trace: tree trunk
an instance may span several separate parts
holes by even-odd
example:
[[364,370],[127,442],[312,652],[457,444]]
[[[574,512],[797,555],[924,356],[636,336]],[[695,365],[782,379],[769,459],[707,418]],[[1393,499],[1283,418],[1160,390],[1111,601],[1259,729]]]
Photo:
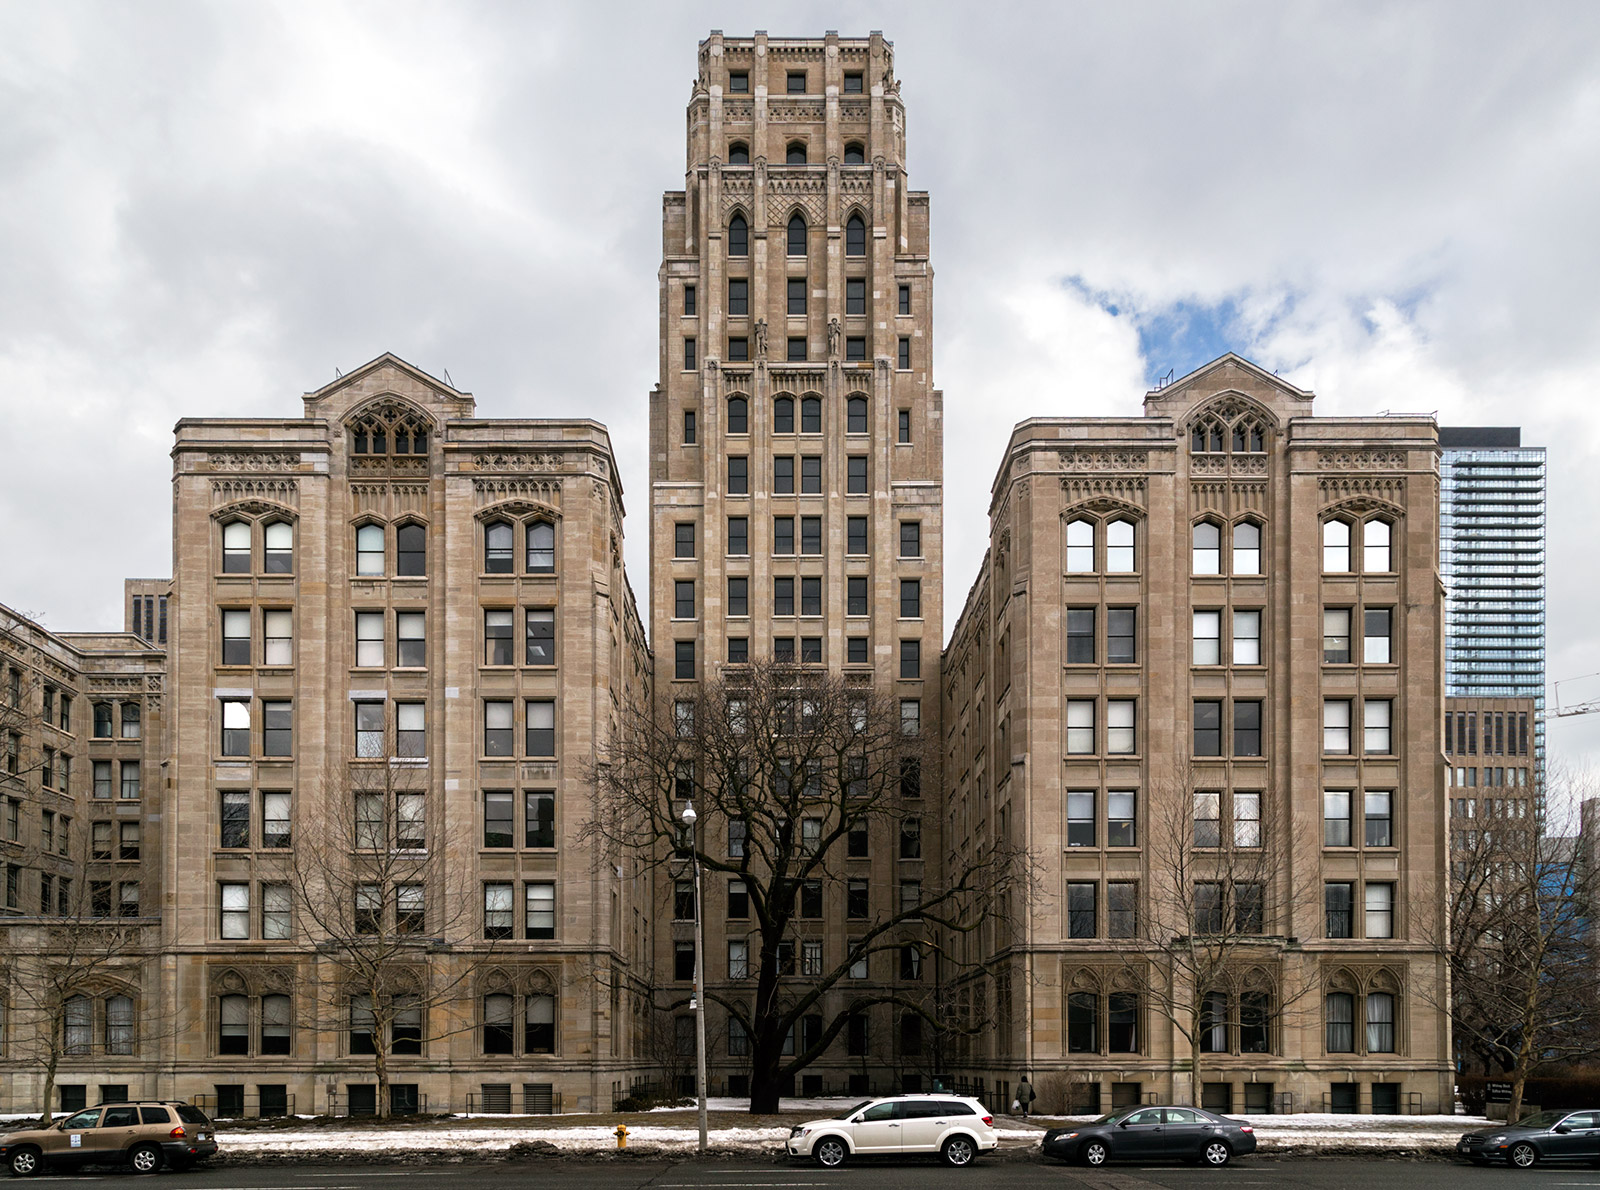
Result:
[[765,1044],[753,1038],[752,1049],[750,1114],[773,1114],[778,1111],[781,1089],[781,1079],[780,1068],[782,1063],[781,1044]]
[[1202,1032],[1199,1026],[1199,1013],[1194,1016],[1194,1025],[1191,1031],[1190,1045],[1191,1049],[1190,1092],[1190,1104],[1197,1107],[1201,1105],[1202,1095],[1201,1050]]
[[[389,1109],[388,1083],[389,1079],[386,1060],[386,1049],[379,1038],[379,1044],[375,1045],[375,1072],[377,1084],[376,1098],[377,1096],[376,1113],[379,1118],[385,1118],[390,1114]],[[379,1026],[374,1024],[375,1034]]]

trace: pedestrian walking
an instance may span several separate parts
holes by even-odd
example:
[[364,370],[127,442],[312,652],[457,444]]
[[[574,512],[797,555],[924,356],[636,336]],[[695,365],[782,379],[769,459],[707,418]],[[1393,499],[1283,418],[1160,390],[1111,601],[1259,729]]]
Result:
[[1035,1098],[1035,1093],[1029,1081],[1025,1071],[1016,1089],[1015,1101],[1023,1117],[1026,1118],[1030,1115],[1031,1105]]

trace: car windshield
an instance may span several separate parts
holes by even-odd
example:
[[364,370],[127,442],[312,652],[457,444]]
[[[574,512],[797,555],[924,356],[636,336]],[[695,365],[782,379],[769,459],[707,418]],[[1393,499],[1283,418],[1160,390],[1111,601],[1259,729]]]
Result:
[[868,1100],[860,1102],[831,1118],[840,1120],[847,1119],[855,1113],[875,1101]]
[[1572,1113],[1564,1111],[1545,1111],[1521,1120],[1514,1126],[1519,1128],[1546,1129],[1553,1127]]
[[208,1117],[198,1109],[186,1104],[179,1104],[175,1106],[179,1116],[183,1122],[192,1124],[205,1125],[210,1123]]
[[1111,1113],[1101,1117],[1093,1122],[1096,1124],[1110,1124],[1115,1123],[1132,1114],[1138,1108],[1125,1108]]

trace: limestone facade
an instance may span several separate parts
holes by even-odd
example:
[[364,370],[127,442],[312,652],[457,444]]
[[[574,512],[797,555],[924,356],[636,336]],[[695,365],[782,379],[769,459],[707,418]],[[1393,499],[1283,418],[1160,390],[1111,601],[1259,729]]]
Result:
[[[942,630],[942,396],[932,381],[932,296],[928,195],[908,188],[904,111],[893,69],[893,45],[883,38],[731,38],[715,32],[699,48],[699,70],[689,102],[686,186],[664,196],[660,308],[660,379],[650,395],[652,637],[657,698],[684,697],[699,682],[748,661],[793,660],[866,682],[920,715],[921,732],[938,734],[937,660]],[[843,1040],[800,1078],[801,1092],[883,1089],[933,1072],[931,1054],[901,1054],[892,1046],[888,1007],[879,1006],[866,1032],[885,1048],[852,1056]],[[942,853],[936,800],[922,816],[925,860],[899,860],[886,830],[852,871],[882,897]],[[747,1066],[726,1051],[726,1023],[713,1001],[708,1021],[713,1089],[740,1091]],[[705,942],[712,992],[741,993],[720,957],[747,925],[710,916]],[[827,971],[839,962],[847,940],[843,890],[830,890],[820,929]],[[657,934],[656,967],[666,998],[685,998],[689,981],[674,978],[674,931]],[[875,995],[896,976],[884,961],[865,981]],[[671,881],[661,881],[655,899],[663,915],[671,910]],[[821,1007],[829,1017],[852,991],[846,986]],[[938,790],[938,773],[926,772],[923,788]]]
[[[992,488],[990,549],[944,655],[948,811],[958,853],[1000,835],[1025,843],[1037,867],[1033,899],[1008,936],[993,939],[997,1033],[976,1059],[999,1081],[1027,1068],[1035,1080],[1070,1080],[1083,1108],[1189,1095],[1191,1018],[1163,972],[1175,936],[1238,932],[1208,1004],[1201,1065],[1206,1103],[1236,1110],[1449,1110],[1451,1086],[1443,969],[1428,940],[1441,937],[1444,907],[1438,892],[1447,842],[1438,726],[1443,710],[1436,428],[1428,418],[1314,416],[1311,395],[1230,354],[1145,397],[1144,418],[1049,418],[1018,425]],[[1160,906],[1201,901],[1202,885],[1224,888],[1215,924],[1164,920]],[[1253,864],[1264,859],[1247,882],[1223,865]]]

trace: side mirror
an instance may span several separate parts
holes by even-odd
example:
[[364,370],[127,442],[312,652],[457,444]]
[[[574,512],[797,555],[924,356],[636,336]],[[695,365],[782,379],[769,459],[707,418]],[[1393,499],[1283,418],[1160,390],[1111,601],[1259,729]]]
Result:
[[1129,1126],[1131,1120],[1125,1119],[1120,1121],[1118,1126],[1121,1128],[1125,1128]]
[[1571,1131],[1570,1127],[1565,1124],[1558,1124],[1553,1131],[1558,1134],[1567,1134]]

